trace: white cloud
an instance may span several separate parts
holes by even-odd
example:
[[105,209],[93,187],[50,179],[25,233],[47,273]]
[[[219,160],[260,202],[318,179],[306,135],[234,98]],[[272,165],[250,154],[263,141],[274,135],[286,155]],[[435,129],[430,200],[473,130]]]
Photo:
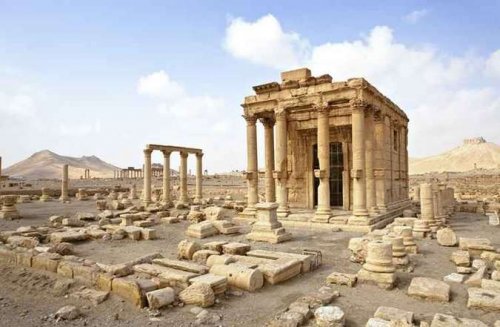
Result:
[[160,71],[152,73],[146,76],[140,78],[137,85],[137,90],[139,94],[148,96],[153,97],[158,97],[168,99],[174,99],[180,97],[184,95],[184,90],[181,85],[171,79],[168,74],[161,70]]
[[404,16],[403,15],[403,20],[411,24],[415,24],[418,22],[428,14],[428,10],[426,9],[423,9],[419,10],[415,10],[408,14]]
[[92,134],[96,134],[101,132],[101,120],[97,120],[93,123],[80,123],[76,124],[72,123],[59,123],[59,131],[60,135],[67,136],[84,136]]
[[[309,56],[301,57],[302,52],[297,52],[294,58],[301,58],[299,65],[311,68],[315,76],[328,73],[336,80],[344,80],[354,77],[364,77],[401,107],[410,117],[410,155],[416,156],[427,155],[445,150],[460,143],[461,139],[475,135],[481,135],[494,142],[500,142],[497,129],[500,118],[500,85],[496,79],[487,78],[493,76],[500,76],[500,49],[486,58],[468,54],[461,56],[451,56],[435,47],[412,46],[397,41],[392,30],[386,26],[376,26],[365,36],[354,40],[339,42],[331,42],[310,46]],[[246,58],[252,62],[260,62],[280,70],[293,68],[283,66],[278,57],[269,59],[269,53],[257,58],[258,54],[252,52],[252,57]],[[247,31],[240,37],[250,39]],[[307,42],[302,36],[296,35],[297,39]],[[232,28],[232,22],[227,29],[227,35]],[[245,23],[250,26],[257,24],[260,20],[253,23]],[[235,56],[239,58],[246,56],[240,54]],[[281,31],[283,35],[287,35],[287,31]],[[238,35],[230,36],[237,39]]]
[[232,19],[226,31],[226,36],[224,42],[224,48],[234,56],[241,59],[245,59],[257,64],[261,64],[282,69],[298,66],[308,54],[310,44],[296,33],[291,32],[285,33],[282,28],[278,20],[273,15],[266,15],[254,22],[248,22],[241,18]]

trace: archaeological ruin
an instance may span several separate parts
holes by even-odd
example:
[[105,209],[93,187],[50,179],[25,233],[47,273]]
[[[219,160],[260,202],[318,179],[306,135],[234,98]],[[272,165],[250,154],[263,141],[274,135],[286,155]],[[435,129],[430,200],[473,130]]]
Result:
[[281,73],[281,83],[273,82],[254,86],[255,95],[248,96],[242,105],[247,126],[247,163],[248,205],[240,216],[254,218],[259,197],[257,121],[261,122],[264,128],[265,168],[265,202],[278,202],[278,215],[282,221],[294,220],[295,213],[313,212],[305,221],[322,224],[329,223],[349,229],[368,230],[387,223],[409,206],[408,187],[408,118],[400,108],[363,78],[356,78],[345,81],[333,81],[330,75],[312,76],[310,69],[304,68]]

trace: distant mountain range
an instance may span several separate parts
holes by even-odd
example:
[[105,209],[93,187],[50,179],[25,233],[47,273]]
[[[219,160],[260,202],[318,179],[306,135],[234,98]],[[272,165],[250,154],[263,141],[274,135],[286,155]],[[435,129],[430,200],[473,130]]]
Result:
[[496,169],[500,168],[500,146],[491,142],[487,142],[484,138],[480,137],[479,138],[465,139],[462,145],[438,155],[422,158],[410,158],[409,163],[409,171],[410,175],[434,172],[462,172],[477,169]]
[[3,170],[2,174],[14,177],[29,179],[60,179],[62,174],[62,167],[65,163],[69,165],[69,177],[72,179],[77,179],[84,175],[85,169],[90,169],[90,177],[108,178],[112,178],[115,170],[119,170],[120,168],[105,162],[95,156],[83,156],[79,158],[59,155],[48,150],[44,150],[35,153],[30,157],[11,166]]

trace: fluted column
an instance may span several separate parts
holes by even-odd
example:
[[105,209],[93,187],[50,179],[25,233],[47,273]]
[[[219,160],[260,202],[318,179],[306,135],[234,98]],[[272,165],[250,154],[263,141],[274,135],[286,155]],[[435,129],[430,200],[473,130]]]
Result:
[[265,151],[265,198],[266,202],[276,202],[275,183],[273,176],[273,173],[275,165],[274,160],[274,120],[270,118],[262,118],[261,121],[264,127]]
[[330,144],[329,121],[329,107],[325,105],[318,107],[317,122],[317,139],[319,170],[314,170],[315,177],[319,178],[318,195],[318,204],[313,221],[327,223],[331,215],[330,200],[330,186],[329,182],[330,170]]
[[368,105],[363,101],[359,100],[355,100],[351,102],[352,114],[352,131],[353,165],[351,175],[353,179],[353,215],[356,217],[367,217],[368,213],[366,203],[366,189],[365,182],[366,184],[365,153],[365,111]]
[[366,132],[365,135],[365,142],[366,156],[365,160],[366,180],[366,206],[370,213],[377,213],[376,198],[376,189],[374,177],[374,131],[373,133],[374,128],[373,111],[367,109],[365,119],[365,128]]
[[150,149],[144,149],[144,196],[143,201],[145,205],[149,205],[152,201],[151,200],[151,183],[152,179],[151,170],[152,169],[151,164],[151,156],[152,150]]
[[377,210],[383,213],[387,211],[386,179],[386,172],[385,165],[386,167],[385,135],[384,120],[383,115],[381,111],[377,111],[374,115],[374,141],[375,139],[374,148],[375,157],[374,164],[375,167],[374,172],[375,185],[376,193],[376,202]]
[[64,164],[62,168],[62,178],[61,191],[61,195],[60,200],[63,202],[65,202],[69,200],[68,193],[68,183],[69,185],[68,178],[68,164]]
[[276,151],[275,160],[275,167],[274,176],[276,180],[277,188],[277,201],[279,205],[277,212],[278,217],[286,217],[290,212],[288,204],[288,190],[286,186],[287,182],[287,120],[287,116],[285,111],[276,112],[276,143],[275,147]]
[[170,206],[171,202],[170,191],[170,158],[171,152],[169,151],[162,151],[163,153],[164,158],[163,169],[163,204],[167,206]]
[[197,203],[201,203],[202,199],[202,187],[203,171],[203,167],[202,163],[203,153],[197,153],[196,156],[196,181],[195,198],[195,202]]
[[186,152],[180,152],[181,163],[180,172],[180,202],[184,204],[188,204],[189,202],[187,188],[187,163],[188,153]]
[[247,201],[247,206],[241,214],[245,216],[250,216],[254,217],[256,214],[256,208],[255,206],[258,202],[258,175],[257,142],[256,121],[256,117],[245,117],[247,124],[247,168],[246,175],[248,192]]

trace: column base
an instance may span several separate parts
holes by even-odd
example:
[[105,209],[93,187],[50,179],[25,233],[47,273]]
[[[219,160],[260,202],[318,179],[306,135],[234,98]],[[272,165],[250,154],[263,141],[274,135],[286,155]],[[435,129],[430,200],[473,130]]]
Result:
[[354,215],[348,218],[348,224],[351,225],[370,225],[370,220],[369,216],[356,216]]
[[292,234],[286,231],[284,228],[281,227],[279,228],[266,231],[261,230],[253,231],[246,235],[247,240],[266,242],[270,243],[275,244],[287,241],[292,239]]
[[328,223],[330,218],[332,215],[331,210],[329,209],[318,209],[315,213],[313,219],[310,221],[314,222],[323,223]]
[[287,207],[279,207],[277,210],[277,216],[283,218],[283,217],[287,217],[291,212],[289,208]]
[[240,214],[239,212],[239,216],[243,218],[249,218],[254,219],[256,218],[257,210],[255,207],[246,207]]
[[353,216],[360,217],[368,217],[369,215],[369,214],[368,210],[364,209],[354,209],[353,212]]
[[144,200],[143,199],[142,204],[146,207],[154,202],[150,200]]
[[60,197],[59,199],[61,203],[69,203],[71,202],[69,198],[70,197]]

